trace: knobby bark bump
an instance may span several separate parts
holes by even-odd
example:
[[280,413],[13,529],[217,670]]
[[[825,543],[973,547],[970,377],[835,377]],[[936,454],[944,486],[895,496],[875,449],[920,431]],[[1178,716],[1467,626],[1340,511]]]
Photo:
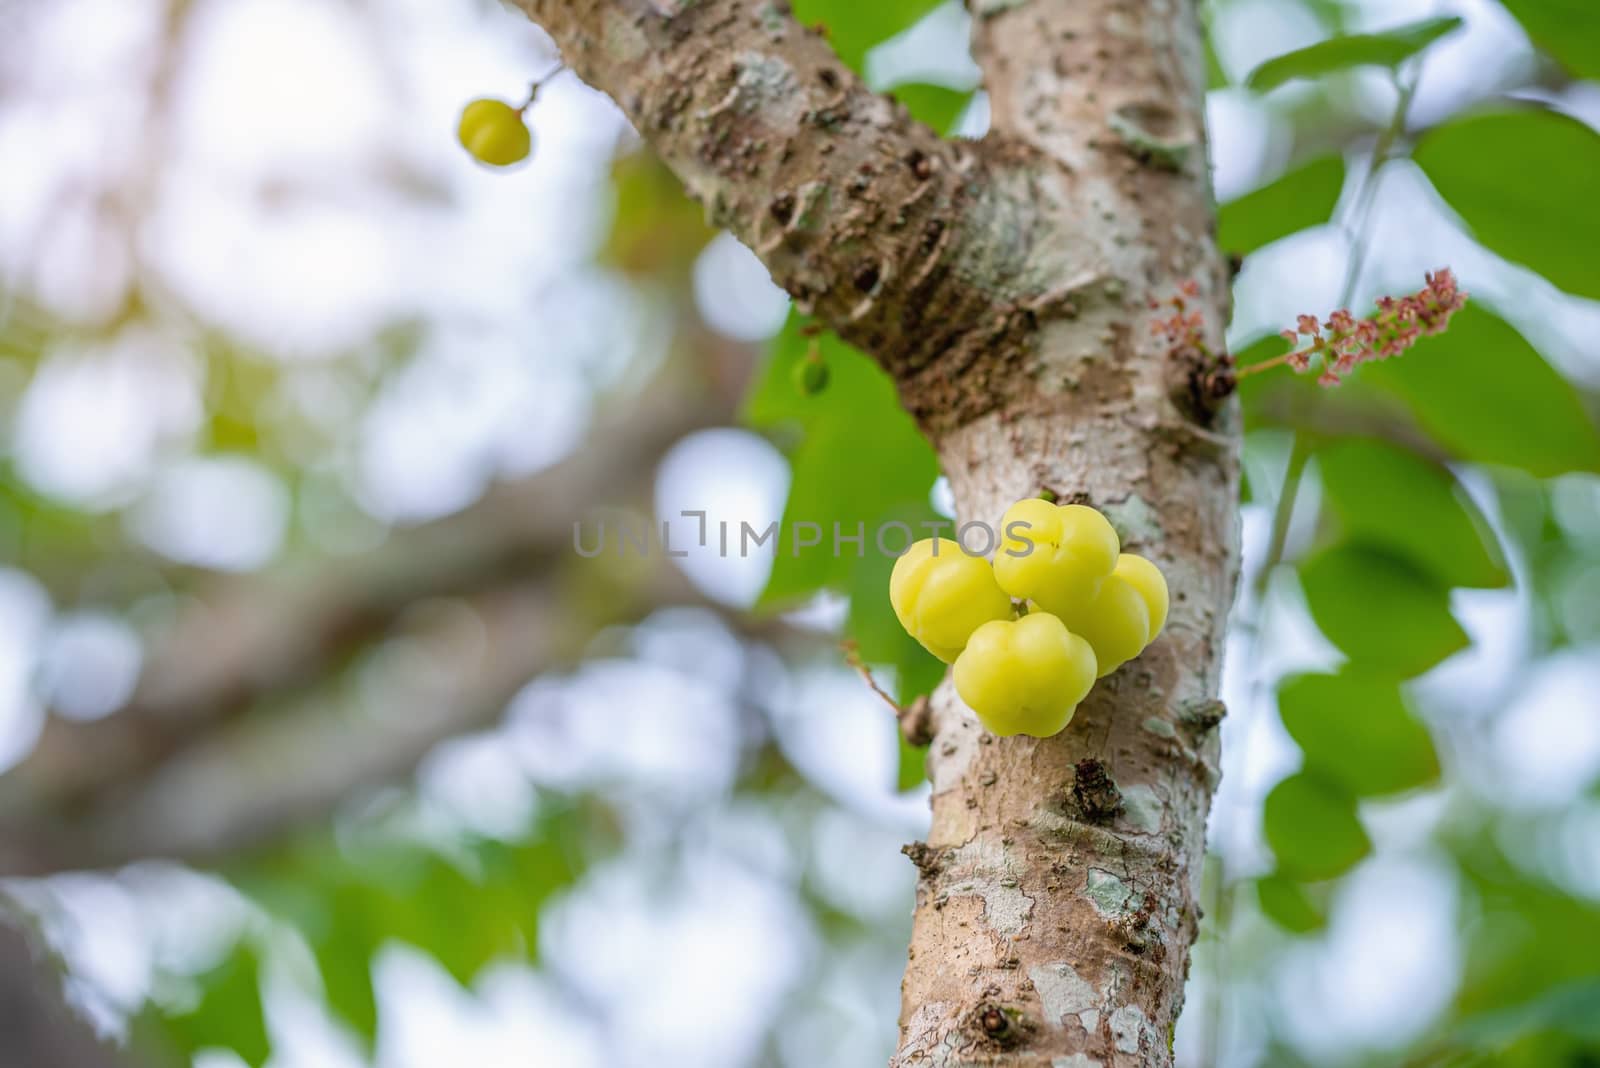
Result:
[[1092,504],[1114,519],[1126,549],[1154,559],[1169,578],[1174,598],[1167,630],[1143,655],[1097,685],[1066,732],[1047,740],[986,735],[945,682],[930,705],[933,823],[927,843],[909,851],[921,873],[894,1065],[990,1065],[1083,1068],[1166,1065],[1195,934],[1206,814],[1217,777],[1215,691],[1237,568],[1237,409],[1225,398],[1196,406],[1195,367],[1153,326],[1153,308],[1184,287],[1211,352],[1221,352],[1230,272],[1215,247],[1203,121],[1202,35],[1192,0],[972,0],[975,51],[990,96],[993,130],[980,141],[944,141],[856,79],[815,31],[799,26],[776,0],[515,0],[554,37],[577,74],[611,95],[713,219],[751,246],[801,306],[881,362],[939,453],[962,519],[996,520],[1015,499],[1044,492]]

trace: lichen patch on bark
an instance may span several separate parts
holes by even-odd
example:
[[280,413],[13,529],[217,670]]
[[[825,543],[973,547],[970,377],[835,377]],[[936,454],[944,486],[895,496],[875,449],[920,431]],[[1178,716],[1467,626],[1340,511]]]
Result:
[[1162,539],[1164,534],[1158,511],[1139,493],[1130,493],[1124,500],[1108,504],[1102,509],[1122,540],[1124,552],[1146,545],[1158,544]]
[[1004,844],[987,839],[976,839],[954,850],[940,873],[949,880],[942,891],[946,899],[967,896],[979,897],[984,905],[983,920],[992,931],[1003,936],[1015,936],[1025,929],[1032,914],[1034,900],[1020,889],[1023,869]]
[[1150,834],[1158,833],[1161,829],[1163,804],[1160,798],[1150,786],[1139,784],[1127,788],[1123,793],[1123,811],[1127,824],[1141,833]]
[[1138,1007],[1130,1004],[1120,1007],[1109,1016],[1110,1029],[1117,1050],[1124,1053],[1134,1054],[1146,1049],[1159,1038],[1150,1022]]
[[1099,1011],[1103,999],[1101,993],[1078,974],[1071,964],[1064,962],[1054,962],[1029,968],[1028,975],[1038,993],[1045,1022],[1059,1027],[1064,1025],[1069,1017],[1074,1018],[1087,1034],[1098,1029]]
[[1133,911],[1132,905],[1137,896],[1135,890],[1113,873],[1100,868],[1090,867],[1086,873],[1085,894],[1100,914],[1109,919],[1123,919]]

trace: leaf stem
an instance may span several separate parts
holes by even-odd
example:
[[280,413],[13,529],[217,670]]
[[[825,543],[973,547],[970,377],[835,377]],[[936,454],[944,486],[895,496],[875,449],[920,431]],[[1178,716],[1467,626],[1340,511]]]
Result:
[[1365,264],[1368,244],[1364,239],[1380,182],[1380,171],[1389,160],[1395,144],[1404,132],[1420,76],[1419,72],[1402,81],[1396,74],[1394,84],[1397,94],[1395,109],[1388,126],[1380,133],[1365,171],[1350,220],[1345,228],[1352,248],[1338,306],[1345,307],[1353,300]]
[[1304,471],[1312,451],[1308,436],[1297,430],[1293,436],[1287,465],[1273,514],[1271,533],[1266,560],[1254,579],[1253,589],[1258,599],[1257,610],[1261,610],[1260,598],[1264,596],[1271,574],[1283,560],[1293,516],[1294,505],[1298,495]]
[[[1404,129],[1419,78],[1414,75],[1402,82],[1397,76],[1394,83],[1397,91],[1395,110],[1388,125],[1379,136],[1365,170],[1350,219],[1344,227],[1351,244],[1351,258],[1346,271],[1338,306],[1347,307],[1353,299],[1365,264],[1367,244],[1364,240],[1379,183],[1379,175]],[[1254,587],[1258,595],[1263,594],[1271,573],[1282,561],[1300,480],[1310,450],[1303,433],[1297,428],[1294,432],[1289,463],[1276,503],[1268,555],[1256,577]],[[1292,351],[1274,359],[1240,368],[1236,373],[1240,377],[1286,363],[1296,352]]]

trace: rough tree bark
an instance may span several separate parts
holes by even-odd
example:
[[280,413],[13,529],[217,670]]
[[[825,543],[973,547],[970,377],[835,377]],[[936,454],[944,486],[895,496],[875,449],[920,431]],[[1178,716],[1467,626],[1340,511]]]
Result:
[[[1166,633],[1140,658],[1100,683],[1067,732],[1046,741],[988,736],[945,684],[934,697],[933,822],[928,843],[907,848],[921,872],[895,1065],[992,1065],[1079,1068],[1166,1065],[1199,916],[1197,897],[1207,809],[1217,777],[1217,686],[1224,622],[1236,580],[1237,419],[1219,362],[1229,278],[1215,247],[1203,123],[1202,38],[1192,0],[973,0],[974,50],[991,97],[994,130],[980,142],[944,142],[856,80],[815,32],[800,27],[775,0],[515,0],[554,37],[577,74],[610,94],[713,218],[749,244],[799,303],[882,363],[939,453],[962,519],[995,522],[1013,500],[1045,491],[1095,504],[1114,519],[1128,548],[1155,558],[1169,577],[1174,603]],[[1151,328],[1161,302],[1189,282],[1203,343],[1174,345]]]

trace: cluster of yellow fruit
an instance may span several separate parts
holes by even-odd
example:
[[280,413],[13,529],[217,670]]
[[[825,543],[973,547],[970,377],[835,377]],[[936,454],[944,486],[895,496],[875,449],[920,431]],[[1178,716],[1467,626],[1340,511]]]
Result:
[[[890,596],[897,618],[910,635],[952,668],[957,692],[990,732],[1050,737],[1065,728],[1095,682],[1139,654],[1162,629],[1168,612],[1168,588],[1160,570],[1146,558],[1121,552],[1118,536],[1106,518],[1093,508],[1028,498],[1007,510],[993,564],[983,557],[967,555],[955,540],[923,539],[897,561],[891,577]],[[1027,602],[1026,614],[1018,618],[1012,598]]]

